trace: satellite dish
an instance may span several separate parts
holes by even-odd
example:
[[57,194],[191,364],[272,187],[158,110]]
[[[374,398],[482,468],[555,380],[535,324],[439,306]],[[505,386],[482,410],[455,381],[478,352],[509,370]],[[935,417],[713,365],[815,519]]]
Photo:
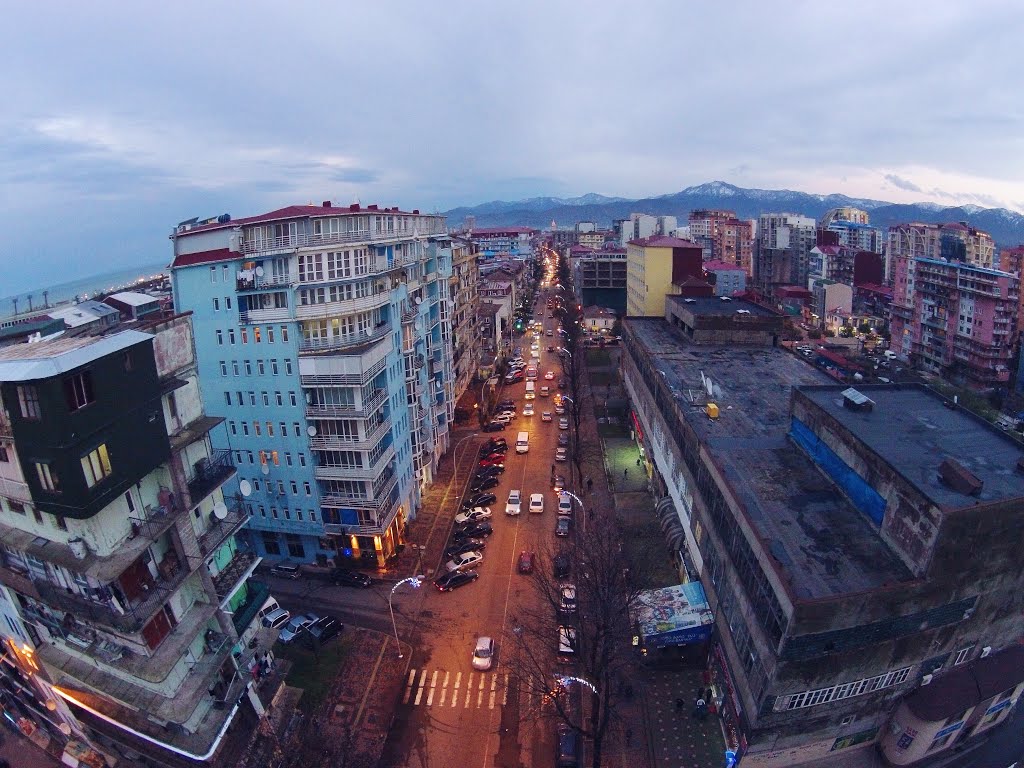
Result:
[[317,429],[315,425],[311,425],[307,427],[307,434],[311,437],[317,436]]
[[222,502],[217,502],[213,507],[212,513],[215,518],[219,520],[223,520],[226,519],[228,512],[226,505]]
[[713,385],[713,395],[717,400],[721,401],[722,397],[722,391],[719,385]]
[[242,495],[246,497],[250,496],[252,492],[252,487],[249,481],[242,479],[239,484],[239,489]]
[[269,473],[269,466],[266,464],[262,464],[261,469],[262,474],[264,475],[268,475]]
[[371,336],[373,332],[373,329],[369,328],[364,329],[364,331],[367,336]]
[[417,306],[421,304],[422,300],[422,298],[417,296],[417,297],[414,298],[414,301]]
[[707,391],[709,396],[714,396],[712,379],[710,377],[706,377],[705,382]]
[[263,277],[264,275],[264,270],[262,266],[257,266],[255,270],[255,273],[257,277]]

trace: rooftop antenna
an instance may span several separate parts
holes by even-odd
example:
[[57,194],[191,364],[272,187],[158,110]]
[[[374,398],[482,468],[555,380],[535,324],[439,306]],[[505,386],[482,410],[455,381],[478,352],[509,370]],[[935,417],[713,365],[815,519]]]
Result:
[[48,308],[48,290],[44,290],[43,292],[44,302],[44,308]]
[[32,295],[28,293],[27,298],[29,305],[29,312],[33,311],[32,299]]
[[14,308],[14,315],[16,316],[18,313],[18,306],[19,298],[15,296],[12,300],[12,301]]

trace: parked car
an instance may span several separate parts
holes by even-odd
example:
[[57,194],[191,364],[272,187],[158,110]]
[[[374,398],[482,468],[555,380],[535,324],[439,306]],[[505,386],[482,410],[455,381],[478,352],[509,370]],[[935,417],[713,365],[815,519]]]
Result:
[[473,522],[466,526],[463,530],[468,537],[486,537],[493,534],[493,527],[489,522],[483,521],[481,522]]
[[479,671],[486,671],[492,668],[495,651],[495,644],[493,638],[484,636],[477,639],[472,656],[472,668]]
[[567,461],[567,449],[564,447],[559,447],[556,449],[555,460],[557,462],[563,462]]
[[492,493],[483,493],[471,496],[463,505],[463,510],[469,510],[477,507],[486,506],[496,502],[496,495]]
[[569,443],[569,436],[567,432],[560,432],[558,439],[558,447],[567,447]]
[[557,494],[561,494],[566,484],[565,477],[561,475],[557,475],[553,483],[553,489]]
[[505,376],[504,381],[507,384],[513,384],[518,383],[524,380],[525,375],[520,371],[514,373],[510,373]]
[[481,446],[479,456],[484,457],[496,453],[506,453],[508,449],[507,443],[493,444],[489,442]]
[[517,489],[512,489],[509,494],[505,510],[506,515],[519,515],[521,512],[521,504],[522,502],[521,491]]
[[451,591],[479,579],[479,574],[473,571],[453,571],[443,575],[436,579],[434,583],[437,589],[442,592]]
[[567,493],[560,493],[557,511],[558,515],[568,516],[572,516],[572,497]]
[[506,439],[502,437],[498,438],[489,438],[482,448],[489,448],[489,452],[498,450],[505,451],[508,449],[508,443]]
[[372,580],[370,576],[362,572],[341,568],[336,568],[332,574],[331,579],[335,586],[348,586],[364,588],[372,586]]
[[542,422],[552,422],[553,418],[551,411],[543,411],[541,417]]
[[465,525],[472,522],[476,522],[490,519],[492,515],[490,507],[476,507],[468,511],[461,512],[455,516],[454,521],[456,525]]
[[496,477],[504,473],[505,470],[503,465],[493,465],[493,466],[478,468],[478,469],[474,476],[474,481],[492,477]]
[[475,480],[470,489],[471,492],[475,493],[479,493],[490,488],[497,486],[500,482],[497,476],[490,476]]
[[291,616],[290,611],[279,608],[264,615],[261,620],[265,628],[273,629],[281,626],[290,620]]
[[570,535],[571,518],[567,517],[560,517],[557,518],[555,533],[556,537],[566,537]]
[[291,579],[298,579],[302,574],[299,564],[288,562],[282,562],[274,565],[270,568],[270,574],[279,577]]
[[493,454],[494,458],[486,458],[479,461],[479,467],[482,468],[493,466],[504,466],[505,456],[504,454]]
[[500,421],[491,421],[483,426],[482,429],[483,432],[487,432],[504,431],[505,427],[504,423]]
[[319,619],[311,625],[306,628],[305,637],[309,645],[313,647],[319,646],[340,635],[344,626],[336,617],[328,616]]
[[470,570],[479,566],[483,559],[483,553],[475,550],[462,553],[454,557],[446,563],[445,567],[448,572]]
[[500,463],[504,463],[505,457],[506,452],[500,451],[494,451],[480,458],[480,462],[484,461]]
[[516,415],[513,411],[502,411],[497,413],[493,416],[492,421],[502,423],[506,425],[514,419]]
[[467,539],[463,541],[450,544],[445,550],[445,557],[449,559],[453,558],[465,552],[485,549],[486,545],[485,541],[481,539]]
[[534,569],[534,553],[530,551],[524,551],[520,553],[517,563],[517,569],[520,574],[528,575],[532,573]]
[[563,584],[560,589],[560,603],[559,608],[562,613],[575,613],[577,609],[576,594],[576,587],[572,584]]
[[569,430],[569,422],[567,418],[563,417],[559,419],[559,430]]
[[471,542],[485,542],[485,540],[478,536],[472,536],[466,533],[465,529],[456,529],[452,534],[450,539],[452,544],[461,544]]
[[320,617],[312,612],[307,614],[301,614],[293,617],[282,630],[277,640],[283,644],[291,644],[303,629],[317,621]]

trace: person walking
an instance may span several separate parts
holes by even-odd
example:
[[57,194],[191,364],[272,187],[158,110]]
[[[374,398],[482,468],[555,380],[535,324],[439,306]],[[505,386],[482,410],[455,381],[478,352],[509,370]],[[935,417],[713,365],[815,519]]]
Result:
[[592,477],[591,479],[589,476],[586,480],[587,489],[588,493],[590,493],[592,489],[593,483]]
[[628,478],[628,468],[625,468],[624,471],[624,479],[627,478]]

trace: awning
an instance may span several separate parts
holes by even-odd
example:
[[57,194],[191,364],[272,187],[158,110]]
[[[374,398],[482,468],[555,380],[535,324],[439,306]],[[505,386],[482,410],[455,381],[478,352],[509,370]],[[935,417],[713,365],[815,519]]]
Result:
[[655,510],[660,522],[660,526],[670,550],[676,551],[684,548],[686,536],[684,528],[671,497],[665,496],[657,504]]

